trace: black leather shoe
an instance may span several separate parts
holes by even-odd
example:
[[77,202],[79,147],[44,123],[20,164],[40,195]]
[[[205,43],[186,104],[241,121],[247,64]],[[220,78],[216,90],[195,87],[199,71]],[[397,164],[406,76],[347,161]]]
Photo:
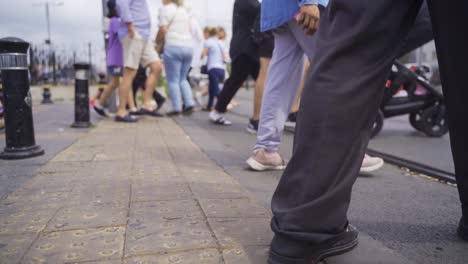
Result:
[[301,258],[293,258],[285,256],[280,255],[271,250],[269,254],[268,264],[317,264],[326,258],[342,254],[350,251],[355,248],[358,243],[358,232],[353,226],[349,225],[346,230],[335,238],[328,240],[321,244],[312,247],[308,249],[309,255],[305,257]]
[[461,238],[467,242],[468,242],[468,224],[463,217],[460,221],[458,229],[458,232],[457,232],[460,237]]
[[128,114],[129,115],[127,115],[123,117],[122,117],[118,115],[115,116],[115,120],[116,122],[129,123],[134,123],[138,122],[138,119]]

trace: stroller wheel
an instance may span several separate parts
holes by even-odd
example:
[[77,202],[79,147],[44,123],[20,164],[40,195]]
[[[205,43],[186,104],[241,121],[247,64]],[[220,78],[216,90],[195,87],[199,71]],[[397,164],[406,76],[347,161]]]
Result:
[[423,125],[422,118],[421,118],[424,111],[425,110],[420,110],[420,111],[413,113],[412,112],[409,116],[409,121],[413,128],[417,130],[418,131],[422,131],[423,129]]
[[441,137],[445,135],[448,131],[448,120],[446,108],[444,104],[438,104],[440,105],[435,105],[425,110],[421,116],[421,120],[423,128],[422,130],[427,136],[432,137]]
[[378,114],[376,118],[376,120],[373,125],[371,133],[371,138],[373,138],[379,134],[383,127],[384,121],[384,116],[381,110],[378,110]]

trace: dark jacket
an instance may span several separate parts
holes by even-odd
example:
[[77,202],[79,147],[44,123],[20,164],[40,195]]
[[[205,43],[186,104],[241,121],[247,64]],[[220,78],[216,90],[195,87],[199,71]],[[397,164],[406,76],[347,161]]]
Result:
[[236,0],[234,4],[233,19],[233,34],[230,46],[230,55],[232,60],[236,59],[239,56],[244,54],[256,60],[259,58],[258,51],[258,45],[254,42],[252,29],[256,18],[260,10],[260,3],[256,0]]

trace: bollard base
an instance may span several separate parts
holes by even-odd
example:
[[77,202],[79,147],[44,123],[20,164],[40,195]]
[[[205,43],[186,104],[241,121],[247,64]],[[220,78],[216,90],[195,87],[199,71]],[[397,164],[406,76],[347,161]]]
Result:
[[0,153],[0,159],[7,160],[15,160],[31,158],[40,156],[45,154],[45,152],[40,146],[36,145],[36,146],[21,148],[5,148],[3,152]]
[[41,102],[41,104],[54,104],[54,102],[50,99],[43,99]]
[[74,128],[90,128],[92,126],[91,122],[76,122],[72,124],[71,127]]

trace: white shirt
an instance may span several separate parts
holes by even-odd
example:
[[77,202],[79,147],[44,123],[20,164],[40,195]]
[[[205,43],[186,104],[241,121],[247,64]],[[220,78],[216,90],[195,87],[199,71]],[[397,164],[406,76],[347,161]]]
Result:
[[160,13],[159,26],[166,26],[168,30],[165,37],[165,46],[192,47],[191,21],[187,12],[184,7],[179,7],[173,3],[171,3],[161,8]]

